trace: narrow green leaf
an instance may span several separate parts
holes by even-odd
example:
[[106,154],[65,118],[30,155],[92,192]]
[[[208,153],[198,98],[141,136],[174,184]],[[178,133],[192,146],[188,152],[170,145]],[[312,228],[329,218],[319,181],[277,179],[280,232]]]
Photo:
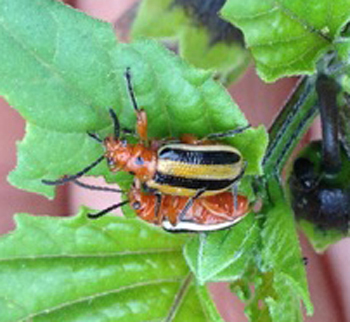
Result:
[[220,321],[212,302],[207,298],[207,307],[202,304],[205,290],[196,287],[182,254],[182,247],[189,237],[185,235],[173,235],[135,219],[128,219],[108,216],[95,221],[87,219],[85,209],[77,217],[65,219],[19,215],[16,220],[18,227],[16,231],[0,239],[0,301],[1,321],[6,322],[22,320],[45,321],[141,321],[162,321],[174,315],[174,321],[192,320],[197,321]]
[[276,317],[283,312],[284,321],[299,321],[294,319],[300,315],[300,299],[304,302],[308,314],[311,315],[313,310],[309,295],[304,265],[302,260],[302,256],[298,239],[295,229],[295,224],[292,212],[289,205],[284,198],[277,182],[270,181],[270,195],[274,196],[275,203],[274,207],[266,211],[266,221],[262,233],[262,257],[261,272],[272,273],[272,287],[276,295],[273,300],[265,300],[274,321],[281,321]]
[[185,257],[192,271],[195,275],[199,283],[203,284],[209,281],[215,281],[234,280],[239,278],[244,274],[245,270],[254,257],[254,246],[259,236],[256,221],[255,223],[254,214],[250,214],[234,227],[230,229],[206,234],[202,233],[192,239],[186,246],[184,250]]
[[[200,25],[187,8],[183,8],[173,0],[144,0],[141,4],[135,21],[132,30],[132,36],[134,39],[142,37],[149,37],[163,40],[167,43],[170,39],[172,43],[178,42],[179,48],[179,54],[187,61],[199,68],[215,71],[215,75],[222,83],[227,84],[236,80],[248,66],[250,60],[250,56],[240,41],[219,41],[213,44],[209,26]],[[199,4],[193,4],[194,8],[201,5],[206,7],[201,9],[202,14],[215,5]],[[227,28],[221,28],[223,33],[227,32]],[[208,23],[212,22],[214,18],[208,18]],[[218,14],[213,11],[212,15]],[[206,15],[210,15],[207,11]]]
[[244,2],[237,0],[228,0],[221,12],[224,18],[241,28],[244,33],[246,42],[254,57],[260,77],[266,81],[272,81],[285,76],[303,74],[311,74],[315,72],[315,65],[318,58],[328,50],[332,48],[332,43],[339,35],[342,28],[349,19],[350,11],[350,0],[325,1],[321,2],[315,0],[309,1],[294,1],[282,0],[274,1],[270,0],[266,1],[252,0]]

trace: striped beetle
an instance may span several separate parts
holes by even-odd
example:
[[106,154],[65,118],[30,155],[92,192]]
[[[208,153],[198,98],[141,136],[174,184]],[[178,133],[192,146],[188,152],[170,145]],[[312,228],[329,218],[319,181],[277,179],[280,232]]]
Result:
[[243,160],[241,153],[232,146],[220,144],[213,140],[231,136],[242,132],[251,126],[250,125],[223,133],[210,134],[204,139],[199,140],[191,135],[185,135],[181,138],[179,143],[167,143],[167,141],[148,141],[147,134],[147,117],[146,112],[138,107],[131,81],[130,68],[126,68],[125,76],[130,98],[137,117],[136,131],[141,143],[131,144],[120,138],[120,126],[118,118],[113,109],[109,110],[114,126],[114,135],[101,140],[96,134],[87,133],[93,138],[104,145],[105,154],[77,174],[65,177],[56,181],[42,180],[45,185],[60,185],[81,177],[106,158],[111,171],[126,171],[131,173],[160,198],[164,194],[189,197],[180,216],[182,218],[197,198],[218,194],[229,189],[235,185],[244,174],[246,164]]

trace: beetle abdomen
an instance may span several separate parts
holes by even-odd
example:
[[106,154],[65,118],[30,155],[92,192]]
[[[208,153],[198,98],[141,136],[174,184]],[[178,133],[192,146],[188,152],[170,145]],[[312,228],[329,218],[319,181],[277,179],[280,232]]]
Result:
[[153,180],[147,182],[147,186],[166,194],[173,194],[187,196],[194,196],[198,190],[204,188],[206,191],[204,195],[212,195],[228,189],[237,179],[242,172],[243,162],[241,155],[238,150],[232,147],[224,145],[200,145],[178,144],[168,144],[158,150],[158,158],[157,169]]

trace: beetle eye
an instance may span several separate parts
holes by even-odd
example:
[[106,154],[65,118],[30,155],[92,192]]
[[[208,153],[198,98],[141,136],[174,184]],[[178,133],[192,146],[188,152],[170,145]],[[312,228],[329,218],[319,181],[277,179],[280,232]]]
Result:
[[136,165],[143,165],[144,163],[144,159],[141,157],[137,157],[135,161]]
[[110,167],[114,166],[115,163],[113,158],[107,158],[107,162]]
[[133,209],[138,210],[141,208],[141,203],[137,201],[132,204]]

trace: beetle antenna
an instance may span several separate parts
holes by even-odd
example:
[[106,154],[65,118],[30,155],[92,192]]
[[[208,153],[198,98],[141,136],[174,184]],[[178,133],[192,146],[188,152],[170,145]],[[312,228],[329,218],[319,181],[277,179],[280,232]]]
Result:
[[126,70],[125,75],[127,82],[128,90],[130,97],[132,101],[133,106],[136,112],[138,112],[140,110],[136,101],[136,100],[133,87],[131,82],[131,78],[130,67],[127,67]]
[[114,110],[110,108],[109,111],[109,113],[112,119],[114,128],[114,136],[115,138],[119,138],[120,134],[120,124],[117,116]]
[[88,132],[87,131],[88,136],[89,136],[96,141],[100,143],[103,143],[103,141],[96,133]]
[[243,132],[251,127],[251,125],[249,124],[243,127],[237,128],[233,130],[231,130],[224,132],[210,134],[205,138],[210,139],[215,139],[222,138],[231,137],[235,135]]
[[74,180],[84,175],[101,162],[105,159],[105,156],[103,154],[102,156],[88,166],[84,169],[74,175],[64,177],[60,179],[53,181],[43,179],[42,182],[43,183],[47,185],[62,185],[66,183]]
[[96,219],[102,216],[103,216],[108,213],[115,209],[119,208],[130,202],[128,199],[117,204],[115,204],[99,212],[93,214],[88,212],[87,217],[91,219]]
[[87,184],[75,179],[74,181],[73,179],[73,183],[80,187],[91,190],[108,192],[121,193],[126,193],[126,191],[119,189],[107,187],[98,186]]

